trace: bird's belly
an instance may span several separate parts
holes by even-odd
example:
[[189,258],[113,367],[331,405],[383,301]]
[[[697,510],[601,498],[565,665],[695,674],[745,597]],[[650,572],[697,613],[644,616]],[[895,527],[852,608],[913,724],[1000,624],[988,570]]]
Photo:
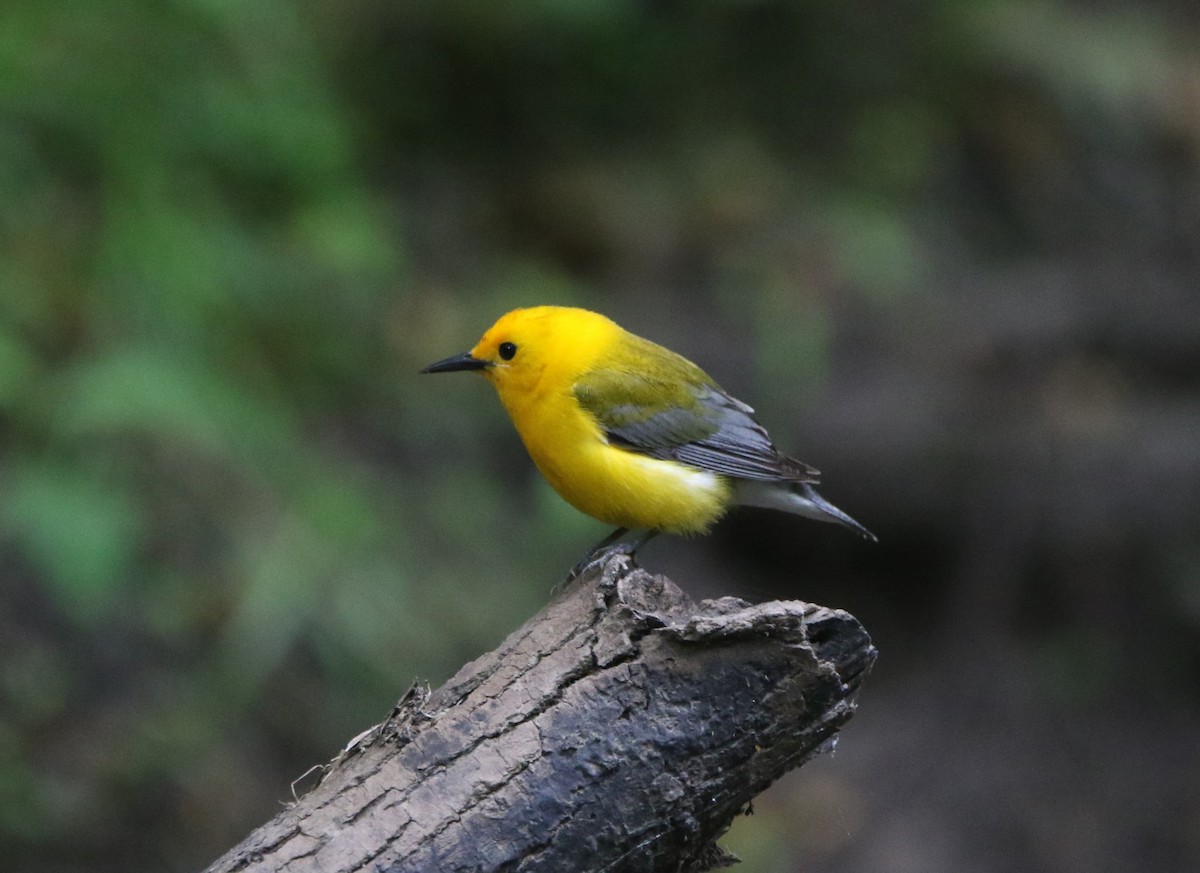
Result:
[[614,447],[604,442],[595,442],[572,454],[569,463],[564,463],[561,456],[534,459],[544,476],[565,499],[579,510],[598,519],[620,527],[656,529],[674,533],[697,533],[705,531],[721,516],[732,501],[732,487],[724,477],[675,462],[655,459]]

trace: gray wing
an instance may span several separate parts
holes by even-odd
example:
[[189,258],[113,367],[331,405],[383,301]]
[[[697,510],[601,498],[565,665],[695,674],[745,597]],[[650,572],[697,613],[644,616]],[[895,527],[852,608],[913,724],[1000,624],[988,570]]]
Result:
[[818,471],[777,451],[765,429],[753,418],[754,409],[724,392],[696,368],[704,380],[659,379],[640,373],[606,371],[585,374],[573,389],[577,399],[599,422],[611,444],[658,459],[677,461],[701,469],[741,479],[817,483]]

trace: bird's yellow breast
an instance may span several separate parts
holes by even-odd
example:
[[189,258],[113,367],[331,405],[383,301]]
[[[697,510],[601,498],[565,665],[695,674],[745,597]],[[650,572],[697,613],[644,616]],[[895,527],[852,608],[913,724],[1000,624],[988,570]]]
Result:
[[537,468],[562,497],[579,510],[609,524],[633,529],[647,528],[676,533],[702,533],[723,514],[733,500],[732,487],[723,476],[671,461],[654,459],[609,444],[595,418],[582,407],[572,392],[573,381],[547,372],[534,388],[517,391],[500,390],[500,397]]

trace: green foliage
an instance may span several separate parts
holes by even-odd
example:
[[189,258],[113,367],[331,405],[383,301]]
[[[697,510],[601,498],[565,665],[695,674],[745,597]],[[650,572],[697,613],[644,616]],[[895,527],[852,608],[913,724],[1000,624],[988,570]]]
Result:
[[137,540],[139,516],[133,502],[119,490],[120,484],[106,483],[102,477],[74,465],[51,463],[10,470],[5,511],[11,534],[28,549],[29,556],[42,566],[49,589],[62,609],[96,621],[104,617],[120,594],[134,563],[134,544]]
[[[439,679],[521,622],[602,528],[569,509],[536,478],[487,387],[472,379],[419,380],[418,366],[467,347],[502,310],[543,301],[592,306],[692,356],[730,389],[745,387],[776,433],[830,382],[839,314],[850,308],[901,313],[931,279],[930,241],[957,235],[956,217],[930,218],[931,193],[957,173],[964,129],[994,148],[1004,172],[1051,171],[1060,132],[1028,105],[1100,107],[1104,124],[1154,96],[1162,68],[1137,61],[1173,50],[1154,19],[1037,3],[932,1],[895,7],[753,0],[660,4],[574,0],[379,3],[189,0],[15,0],[0,10],[0,670],[0,839],[14,846],[13,869],[83,867],[92,856],[131,870],[169,844],[179,865],[195,867],[276,807],[281,785],[383,715],[409,679]],[[1073,644],[1051,654],[1073,688],[1093,649]],[[990,101],[1019,107],[1016,136],[989,121]],[[782,869],[777,842],[765,841],[759,869]],[[1007,75],[1038,99],[1008,101]],[[269,785],[232,802],[231,784]],[[198,828],[196,810],[230,809]]]

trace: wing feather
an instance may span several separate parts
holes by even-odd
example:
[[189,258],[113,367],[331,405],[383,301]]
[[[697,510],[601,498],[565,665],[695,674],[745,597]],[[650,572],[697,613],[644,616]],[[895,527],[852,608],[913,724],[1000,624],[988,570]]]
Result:
[[611,444],[654,458],[677,461],[703,470],[742,479],[817,483],[818,471],[779,452],[749,406],[726,393],[694,364],[668,350],[643,340],[650,349],[642,348],[632,360],[645,360],[645,354],[653,354],[652,366],[636,369],[610,363],[582,375],[573,387],[576,399],[599,423]]

